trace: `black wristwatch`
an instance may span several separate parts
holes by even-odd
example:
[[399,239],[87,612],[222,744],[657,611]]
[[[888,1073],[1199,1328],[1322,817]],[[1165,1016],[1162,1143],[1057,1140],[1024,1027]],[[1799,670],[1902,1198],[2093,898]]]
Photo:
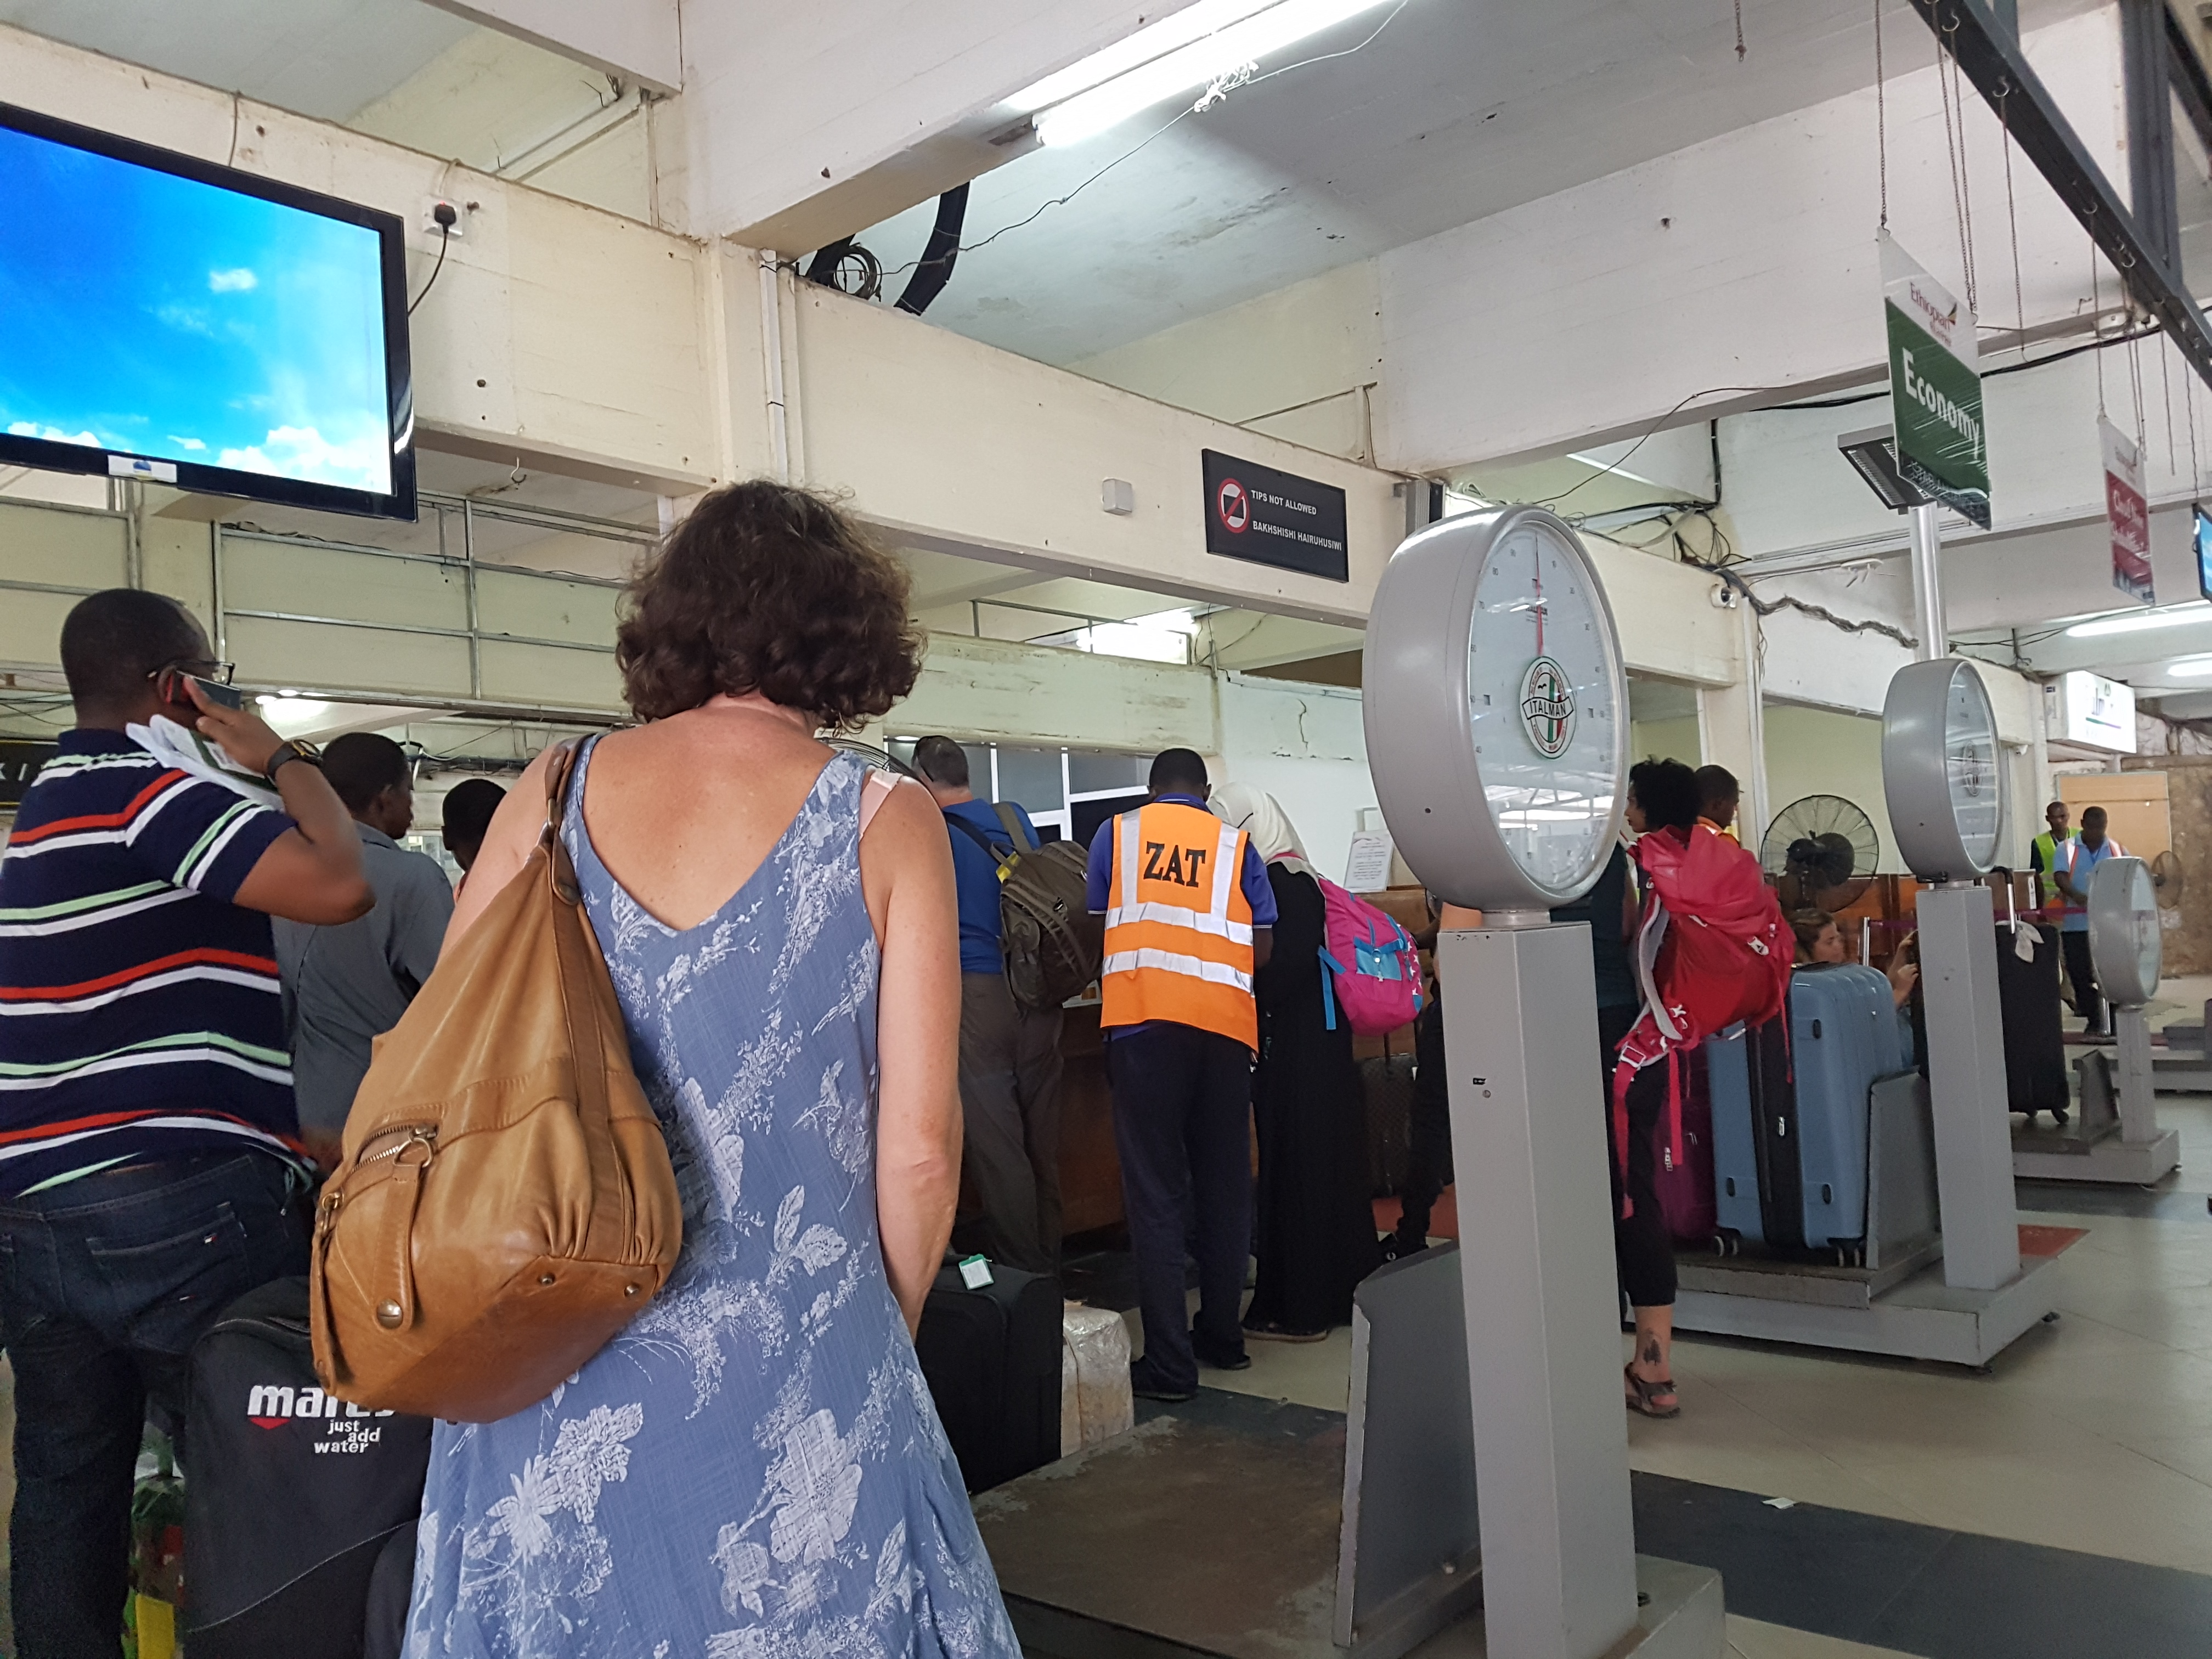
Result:
[[322,756],[319,746],[304,739],[288,739],[279,744],[272,753],[264,768],[264,776],[273,787],[276,782],[276,775],[283,765],[295,760],[305,762],[320,769],[322,765]]

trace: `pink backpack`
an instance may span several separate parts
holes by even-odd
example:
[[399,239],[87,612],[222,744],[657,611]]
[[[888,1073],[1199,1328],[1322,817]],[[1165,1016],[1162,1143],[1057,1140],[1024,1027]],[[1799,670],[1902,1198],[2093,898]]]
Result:
[[1340,1007],[1355,1035],[1382,1035],[1412,1023],[1421,1005],[1419,966],[1416,948],[1401,927],[1384,913],[1326,878],[1316,877],[1326,904],[1325,945],[1320,951],[1327,1030],[1336,1030]]

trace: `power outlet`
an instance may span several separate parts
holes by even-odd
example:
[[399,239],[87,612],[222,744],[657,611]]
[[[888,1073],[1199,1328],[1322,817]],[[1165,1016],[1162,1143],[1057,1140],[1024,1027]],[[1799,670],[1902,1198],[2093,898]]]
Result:
[[[468,216],[462,204],[441,197],[426,197],[422,200],[419,219],[420,229],[433,240],[438,239],[443,228],[452,240],[464,240]],[[449,228],[441,227],[438,212],[441,206],[449,210],[453,216],[453,222]]]

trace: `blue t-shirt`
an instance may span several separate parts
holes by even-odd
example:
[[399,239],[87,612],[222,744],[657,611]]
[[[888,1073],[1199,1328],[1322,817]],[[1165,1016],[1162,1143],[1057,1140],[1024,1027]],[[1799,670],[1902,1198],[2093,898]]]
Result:
[[2069,903],[2060,924],[2063,933],[2086,933],[2089,927],[2086,901],[2096,866],[2112,857],[2122,855],[2121,850],[2108,834],[2094,850],[2081,842],[2077,834],[2057,847],[2054,867],[2066,872],[2075,893],[2080,896],[2080,903]]
[[[963,973],[999,974],[1004,970],[1000,884],[995,860],[964,830],[948,823],[956,878],[960,939],[961,969]],[[1015,848],[992,803],[973,800],[941,808],[948,819],[956,817],[981,831],[994,847],[1006,853]],[[1032,843],[1037,840],[1034,824],[1019,804],[1009,803]]]
[[[1278,908],[1263,862],[1248,836],[1245,841],[1240,884],[1251,911],[1254,927],[1273,927],[1278,919]],[[1087,868],[1088,907],[1093,915],[1104,915],[1109,908],[1115,819],[1109,819],[1097,831],[1090,848]],[[1165,793],[1158,798],[1161,803],[1182,804],[1206,811],[1206,803],[1194,795]]]

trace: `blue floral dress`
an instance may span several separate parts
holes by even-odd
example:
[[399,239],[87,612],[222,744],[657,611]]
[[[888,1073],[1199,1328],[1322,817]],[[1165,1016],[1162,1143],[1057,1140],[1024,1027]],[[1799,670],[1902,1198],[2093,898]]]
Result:
[[417,1545],[408,1659],[860,1659],[864,1656],[1018,1659],[1019,1651],[952,1457],[888,1285],[878,1239],[873,1153],[878,951],[862,897],[857,851],[865,765],[836,756],[761,870],[712,918],[679,933],[650,916],[616,883],[593,851],[581,819],[587,747],[562,829],[625,1015],[635,1065],[665,1128],[683,1200],[686,1236],[669,1285],[635,1322],[544,1402],[495,1424],[437,1425]]

